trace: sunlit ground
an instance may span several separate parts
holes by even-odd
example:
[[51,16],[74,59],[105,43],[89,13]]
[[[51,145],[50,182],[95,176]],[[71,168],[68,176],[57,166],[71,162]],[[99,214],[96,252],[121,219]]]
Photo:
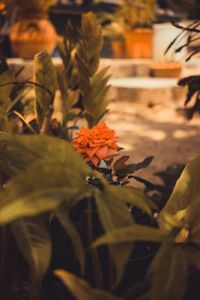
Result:
[[191,121],[185,120],[183,116],[177,113],[175,107],[170,103],[166,103],[164,97],[162,98],[163,104],[161,103],[150,108],[145,102],[141,103],[125,102],[114,102],[109,105],[110,111],[106,118],[107,122],[111,128],[115,129],[119,139],[119,145],[124,148],[123,153],[130,155],[130,162],[137,162],[144,159],[146,157],[152,155],[155,157],[151,165],[146,169],[137,173],[152,181],[159,180],[152,175],[157,171],[161,171],[171,164],[180,163],[185,164],[199,153],[200,155],[200,116],[195,118]]

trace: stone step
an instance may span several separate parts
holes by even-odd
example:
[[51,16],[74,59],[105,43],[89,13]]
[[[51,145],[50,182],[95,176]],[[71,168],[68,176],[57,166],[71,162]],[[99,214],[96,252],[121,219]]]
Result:
[[185,87],[179,87],[177,84],[177,79],[167,78],[159,78],[139,77],[123,78],[112,78],[109,82],[111,86],[110,92],[110,96],[113,100],[118,101],[123,101],[140,102],[145,103],[148,105],[153,105],[158,104],[163,102],[168,102],[176,104],[183,101],[186,91]]

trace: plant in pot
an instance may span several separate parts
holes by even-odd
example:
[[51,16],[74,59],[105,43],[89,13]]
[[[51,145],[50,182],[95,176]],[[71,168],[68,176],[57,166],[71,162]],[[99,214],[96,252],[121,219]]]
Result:
[[125,33],[124,31],[125,36],[125,40],[127,55],[128,57],[137,58],[152,58],[152,45],[153,31],[151,27],[152,22],[154,18],[155,10],[155,0],[141,0],[137,1],[133,0],[125,0],[122,6],[122,11],[124,12],[125,20],[124,18]]
[[57,43],[57,35],[54,27],[48,19],[48,10],[51,5],[55,4],[56,0],[31,0],[27,2],[26,0],[4,0],[7,8],[17,12],[17,20],[11,29],[10,36],[11,43],[12,47],[14,53],[25,59],[32,59],[35,54],[45,49],[50,55],[53,51]]
[[115,18],[117,16],[114,16],[113,21],[107,25],[103,27],[103,36],[108,39],[111,40],[112,53],[113,53],[114,58],[125,58],[126,56],[126,50],[124,38],[124,30],[122,24],[120,24],[119,19],[116,23]]
[[154,18],[155,10],[155,0],[123,0],[119,7],[114,14],[104,14],[104,20],[106,19],[111,22],[103,28],[107,36],[113,40],[112,45],[113,51],[115,56],[115,49],[117,44],[119,49],[119,41],[121,39],[120,46],[125,48],[124,57],[137,58],[151,58],[152,54],[152,45],[153,31],[151,27],[152,22]]

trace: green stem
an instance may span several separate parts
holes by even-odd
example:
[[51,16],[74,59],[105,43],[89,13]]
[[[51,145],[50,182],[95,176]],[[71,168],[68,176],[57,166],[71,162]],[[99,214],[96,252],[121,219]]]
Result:
[[[101,288],[102,286],[102,272],[100,263],[98,253],[96,248],[95,248],[91,250],[91,254],[93,267],[95,280],[96,286],[97,288]],[[92,243],[94,239],[93,236],[93,232],[92,213],[92,200],[91,198],[87,200],[87,213],[88,219],[87,217],[88,225],[88,233],[90,245]]]

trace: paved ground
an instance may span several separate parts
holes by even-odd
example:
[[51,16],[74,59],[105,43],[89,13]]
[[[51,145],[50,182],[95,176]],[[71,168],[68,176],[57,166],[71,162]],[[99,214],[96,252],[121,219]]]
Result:
[[122,101],[124,102],[112,102],[110,105],[110,111],[106,118],[107,124],[115,130],[119,138],[119,145],[125,148],[122,152],[130,155],[130,162],[137,162],[152,154],[155,158],[151,165],[146,169],[139,172],[138,175],[141,175],[147,179],[154,181],[158,181],[158,178],[153,175],[156,172],[164,169],[171,164],[178,163],[186,163],[191,159],[200,153],[200,117],[197,117],[191,121],[186,121],[182,115],[176,113],[176,107],[180,106],[180,103],[175,104],[171,102],[166,103],[163,98],[163,103],[157,104],[153,107],[148,107],[148,103],[135,102],[137,103]]

